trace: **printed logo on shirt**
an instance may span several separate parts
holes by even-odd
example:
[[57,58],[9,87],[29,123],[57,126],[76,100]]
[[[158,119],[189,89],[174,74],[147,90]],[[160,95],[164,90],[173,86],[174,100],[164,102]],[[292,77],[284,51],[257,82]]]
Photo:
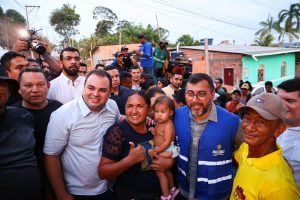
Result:
[[223,156],[225,153],[225,149],[222,149],[222,145],[220,144],[218,144],[217,147],[217,149],[212,151],[212,155],[215,156]]
[[239,186],[237,186],[234,191],[233,190],[232,196],[234,200],[246,200],[246,197],[243,193],[243,188]]
[[257,103],[264,104],[266,100],[262,98],[257,98],[256,101]]

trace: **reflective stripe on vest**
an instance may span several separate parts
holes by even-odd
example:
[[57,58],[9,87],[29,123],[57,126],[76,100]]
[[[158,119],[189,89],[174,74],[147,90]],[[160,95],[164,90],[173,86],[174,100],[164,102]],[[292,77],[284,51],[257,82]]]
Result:
[[186,178],[186,174],[184,170],[179,167],[178,168],[179,172],[181,172]]
[[188,162],[188,158],[180,154],[179,153],[179,158],[187,162]]
[[232,163],[232,159],[228,159],[230,160],[216,161],[198,161],[198,165],[215,166],[224,165],[231,163]]
[[216,183],[232,179],[232,175],[228,175],[226,176],[220,177],[216,179],[210,179],[210,180],[206,178],[197,178],[197,181],[200,182],[207,182],[209,184],[216,184]]

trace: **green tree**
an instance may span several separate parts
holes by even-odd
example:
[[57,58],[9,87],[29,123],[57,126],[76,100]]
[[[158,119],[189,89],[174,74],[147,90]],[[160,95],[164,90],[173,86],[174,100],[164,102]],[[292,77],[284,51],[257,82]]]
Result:
[[116,22],[118,19],[117,15],[110,9],[105,7],[99,6],[98,6],[94,8],[93,13],[93,18],[95,19],[106,20],[114,22]]
[[255,42],[253,46],[274,46],[272,42],[274,41],[274,37],[270,32],[269,34],[263,35],[261,35],[257,38],[256,38],[254,42]]
[[287,35],[290,43],[296,38],[298,39],[299,37],[298,33],[300,32],[300,3],[294,3],[296,4],[291,4],[290,8],[288,9],[289,10],[285,9],[279,12],[278,17],[278,21],[276,21],[274,25],[274,29],[279,33],[279,37],[278,40],[282,40],[282,43],[286,34]]
[[0,17],[4,16],[4,13],[2,7],[0,5]]
[[13,9],[8,9],[7,11],[6,9],[5,16],[6,16],[11,19],[13,23],[24,24],[26,23],[26,21],[24,17],[17,11]]
[[14,42],[20,37],[19,34],[19,30],[21,29],[25,29],[25,19],[21,14],[16,11],[12,9],[8,9],[5,13],[1,7],[0,8],[0,25],[1,23],[0,30],[0,46],[1,46],[5,48],[10,49],[12,48]]
[[50,22],[51,26],[53,26],[55,31],[60,35],[63,36],[64,40],[68,40],[70,37],[79,33],[77,29],[74,28],[79,25],[80,19],[80,15],[75,12],[75,6],[72,7],[68,4],[63,4],[63,7],[59,9],[56,9],[50,13]]
[[94,47],[101,44],[101,41],[102,39],[94,35],[89,36],[91,37],[85,38],[79,41],[80,50],[81,58],[82,56],[85,60],[88,56],[89,58],[89,53],[92,49]]
[[177,39],[176,43],[177,45],[180,41],[180,45],[183,46],[192,46],[201,44],[198,42],[200,41],[194,40],[194,38],[188,34],[186,34],[181,36]]
[[[96,27],[95,31],[95,35],[101,39],[98,45],[113,44],[119,44],[121,37],[121,43],[135,43],[139,40],[135,37],[139,34],[144,34],[148,40],[154,44],[159,42],[158,32],[157,28],[153,27],[149,24],[144,28],[141,24],[135,25],[134,23],[123,20],[118,20],[117,16],[111,9],[101,6],[97,6],[93,11],[93,18],[99,20]],[[163,28],[160,28],[161,39],[165,39],[168,37],[169,31]]]
[[262,21],[258,24],[263,27],[255,33],[255,35],[259,35],[263,37],[264,36],[270,34],[271,34],[272,30],[274,27],[274,22],[275,22],[273,17],[269,15],[266,21]]
[[112,33],[113,32],[113,28],[117,22],[118,20],[118,18],[116,14],[110,9],[105,7],[99,6],[98,6],[94,8],[93,13],[93,18],[99,20],[96,27],[95,32],[95,34],[99,37],[103,37]]
[[110,32],[111,32],[114,25],[114,23],[112,21],[102,20],[98,22],[96,26],[95,34],[100,37],[102,37],[106,35],[110,34]]

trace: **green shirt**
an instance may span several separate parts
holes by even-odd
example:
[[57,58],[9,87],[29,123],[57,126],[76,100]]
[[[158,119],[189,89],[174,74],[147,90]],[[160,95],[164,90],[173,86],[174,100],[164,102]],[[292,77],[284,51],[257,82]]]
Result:
[[154,57],[154,61],[156,69],[157,68],[162,68],[167,57],[167,55],[166,51],[162,49],[159,46],[155,48],[153,53]]

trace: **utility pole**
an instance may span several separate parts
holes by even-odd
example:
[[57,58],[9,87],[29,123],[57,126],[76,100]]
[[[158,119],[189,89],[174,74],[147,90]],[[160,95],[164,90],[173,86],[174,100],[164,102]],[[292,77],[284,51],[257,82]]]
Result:
[[119,45],[123,44],[122,43],[122,34],[120,29],[119,36]]
[[156,15],[156,19],[158,30],[159,41],[160,39],[161,41],[160,28],[158,23],[158,19],[156,14],[155,17]]
[[[26,13],[27,25],[27,29],[29,29],[29,23],[28,14],[29,14],[36,8],[40,8],[40,6],[26,5],[25,6]],[[32,8],[29,12],[27,9],[27,8]]]
[[91,43],[90,57],[90,64],[94,70],[93,62],[92,51],[93,47],[93,43]]
[[208,55],[209,57],[208,46],[208,40],[207,38],[203,39],[205,40],[204,44],[205,42],[204,47],[205,51],[204,55],[205,59],[205,66],[206,72],[208,75],[212,75],[211,74],[209,67],[209,60]]

